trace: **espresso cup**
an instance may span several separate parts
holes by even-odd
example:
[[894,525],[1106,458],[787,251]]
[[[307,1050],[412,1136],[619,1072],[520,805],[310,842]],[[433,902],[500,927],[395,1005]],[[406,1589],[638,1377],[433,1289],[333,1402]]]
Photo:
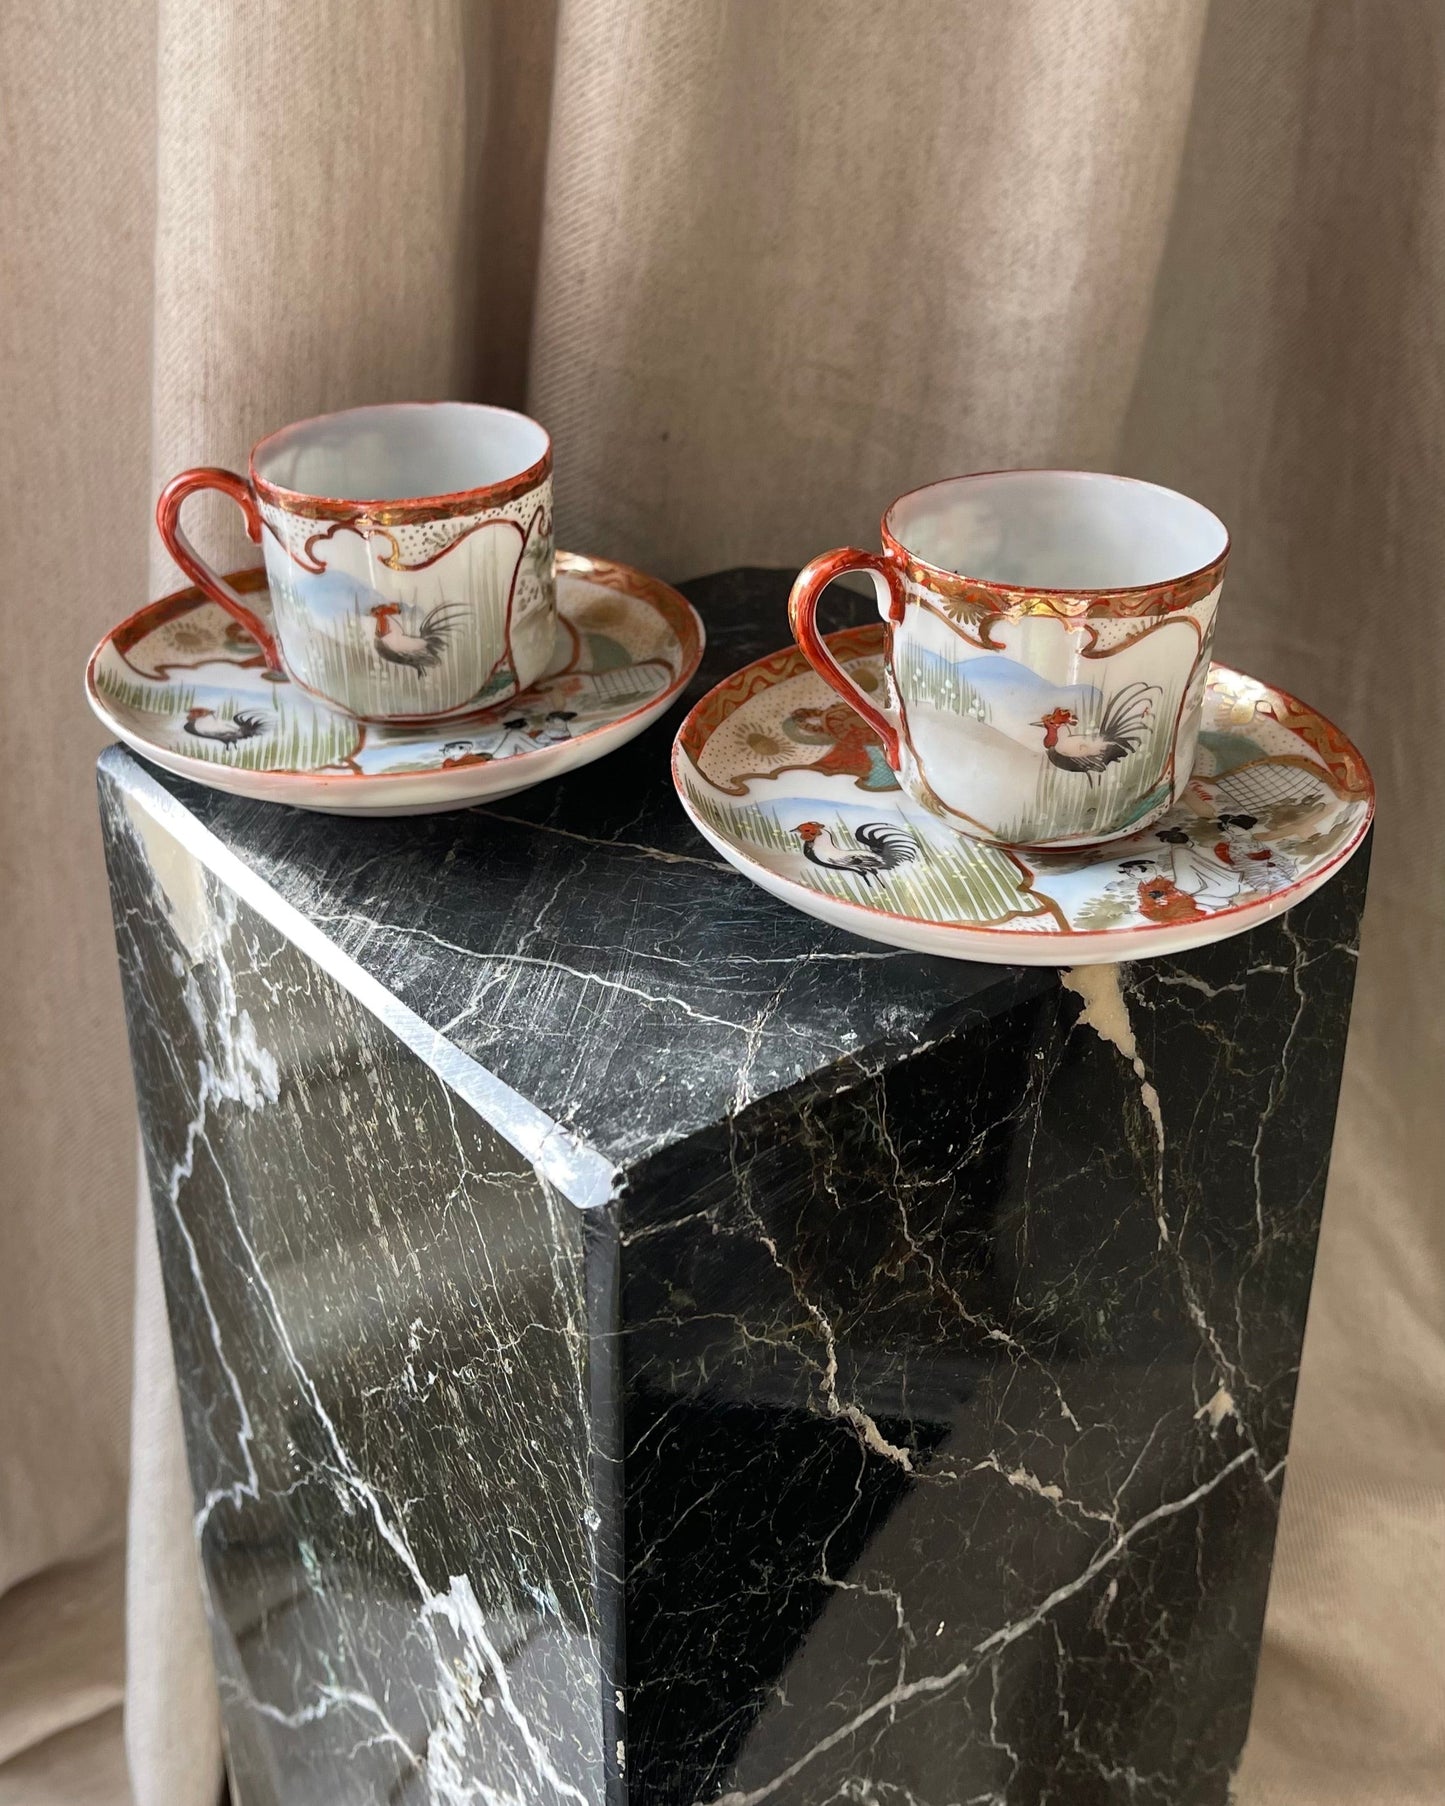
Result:
[[[289,425],[258,441],[251,453],[247,478],[214,466],[189,469],[170,481],[159,499],[156,523],[180,569],[253,637],[265,666],[355,717],[383,724],[403,724],[464,714],[503,700],[539,679],[551,659],[556,632],[550,439],[539,423],[508,409],[456,402],[363,406]],[[241,506],[250,537],[263,546],[275,630],[199,556],[180,526],[180,510],[190,494],[216,488]]]
[[[1139,831],[1170,809],[1190,778],[1229,539],[1220,520],[1196,501],[1152,483],[1094,472],[1024,470],[976,474],[939,481],[899,497],[882,517],[882,553],[846,548],[815,558],[798,576],[789,603],[794,636],[811,665],[874,729],[903,788],[925,808],[969,836],[1004,844],[1061,849],[1087,846]],[[816,627],[817,602],[830,581],[853,570],[870,576],[888,629],[885,696],[869,696],[838,663]]]

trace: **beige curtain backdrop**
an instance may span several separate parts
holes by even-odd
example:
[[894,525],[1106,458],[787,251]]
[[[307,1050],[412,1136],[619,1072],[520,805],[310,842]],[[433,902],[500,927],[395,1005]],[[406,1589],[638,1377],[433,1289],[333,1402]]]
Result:
[[[101,739],[78,696],[83,657],[105,626],[176,581],[149,525],[158,483],[190,461],[241,463],[253,438],[290,418],[363,400],[454,394],[526,404],[555,434],[561,543],[682,576],[742,561],[794,565],[823,547],[872,538],[881,504],[912,482],[971,468],[1051,462],[1124,470],[1181,486],[1219,510],[1235,532],[1221,655],[1318,703],[1357,735],[1380,779],[1381,811],[1369,920],[1254,1723],[1238,1793],[1245,1806],[1437,1806],[1445,1794],[1445,1225],[1442,1207],[1442,706],[1445,689],[1445,11],[1436,0],[589,0],[585,0],[7,0],[0,12],[0,595],[3,599],[0,833],[0,1806],[210,1806],[219,1750],[152,1233],[136,1203],[133,1111],[90,773]],[[236,521],[216,510],[208,543],[245,560]]]

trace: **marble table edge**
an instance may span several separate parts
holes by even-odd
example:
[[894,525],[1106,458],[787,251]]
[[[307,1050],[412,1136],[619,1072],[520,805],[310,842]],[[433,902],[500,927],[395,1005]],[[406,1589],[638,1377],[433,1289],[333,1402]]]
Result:
[[[640,1168],[667,1162],[704,1130],[694,1125],[647,1148],[636,1163],[619,1164],[467,1053],[408,1006],[202,823],[144,761],[117,742],[103,751],[97,762],[98,779],[113,783],[223,883],[296,944],[489,1124],[513,1143],[546,1182],[580,1210],[594,1210],[626,1197]],[[740,1088],[725,1119],[734,1129],[786,1110],[798,1090],[834,1096],[869,1082],[881,1070],[927,1051],[969,1018],[983,1018],[1038,992],[1062,976],[1058,968],[997,966],[979,992],[942,1004],[925,1024],[873,1036],[865,1045],[843,1049],[808,1073],[752,1095]],[[717,872],[748,881],[719,859]],[[641,855],[652,849],[620,848]]]
[[387,1028],[450,1089],[528,1158],[542,1180],[558,1188],[578,1209],[591,1210],[610,1202],[623,1181],[620,1169],[463,1051],[396,997],[207,829],[170,793],[145,764],[116,743],[100,754],[98,769],[233,892],[278,929]]

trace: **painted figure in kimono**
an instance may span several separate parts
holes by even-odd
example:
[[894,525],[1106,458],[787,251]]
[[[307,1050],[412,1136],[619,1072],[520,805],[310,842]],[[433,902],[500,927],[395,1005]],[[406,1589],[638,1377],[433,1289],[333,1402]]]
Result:
[[810,768],[822,775],[848,775],[855,778],[857,788],[867,791],[893,790],[899,787],[876,734],[847,703],[840,701],[824,708],[808,707],[795,710],[783,723],[784,730],[793,741],[808,745],[825,744],[830,749]]
[[443,770],[492,762],[532,750],[535,743],[527,731],[528,725],[526,716],[514,716],[490,727],[468,740],[447,743],[443,750]]
[[1167,858],[1168,874],[1177,890],[1193,899],[1200,907],[1200,914],[1206,914],[1227,906],[1237,898],[1240,888],[1238,874],[1226,863],[1219,859],[1213,848],[1197,844],[1187,830],[1176,825],[1157,830],[1157,838],[1170,849]]
[[1119,862],[1119,876],[1105,887],[1107,893],[1126,898],[1138,913],[1150,922],[1171,923],[1201,920],[1207,914],[1187,892],[1181,890],[1171,877],[1160,869],[1157,861],[1151,858],[1137,857]]
[[577,719],[577,712],[572,710],[552,710],[547,713],[542,726],[532,731],[531,738],[538,747],[568,742],[572,736],[569,724]]
[[474,751],[469,740],[458,740],[443,744],[441,769],[446,770],[479,765],[491,762],[491,754]]
[[1292,882],[1297,874],[1297,863],[1256,837],[1257,818],[1249,813],[1222,813],[1215,822],[1222,836],[1213,849],[1216,858],[1238,874],[1242,887],[1251,891],[1268,893]]

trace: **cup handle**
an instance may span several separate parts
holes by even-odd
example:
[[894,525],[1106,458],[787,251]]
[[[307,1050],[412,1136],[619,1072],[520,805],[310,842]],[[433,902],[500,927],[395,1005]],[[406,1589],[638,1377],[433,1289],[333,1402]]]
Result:
[[900,767],[899,733],[895,720],[868,697],[838,663],[816,627],[816,611],[823,591],[835,578],[853,570],[866,571],[874,580],[880,615],[893,627],[902,621],[906,602],[903,575],[891,556],[854,548],[844,548],[821,555],[801,569],[789,597],[789,622],[799,647],[816,672],[879,734],[889,766],[896,772]]
[[249,538],[260,543],[263,521],[249,484],[237,474],[220,467],[195,467],[178,474],[164,488],[157,503],[156,522],[162,539],[176,563],[192,582],[231,616],[256,641],[269,671],[280,673],[283,668],[277,643],[269,628],[232,587],[202,559],[180,526],[180,510],[191,494],[204,489],[217,489],[241,506]]

